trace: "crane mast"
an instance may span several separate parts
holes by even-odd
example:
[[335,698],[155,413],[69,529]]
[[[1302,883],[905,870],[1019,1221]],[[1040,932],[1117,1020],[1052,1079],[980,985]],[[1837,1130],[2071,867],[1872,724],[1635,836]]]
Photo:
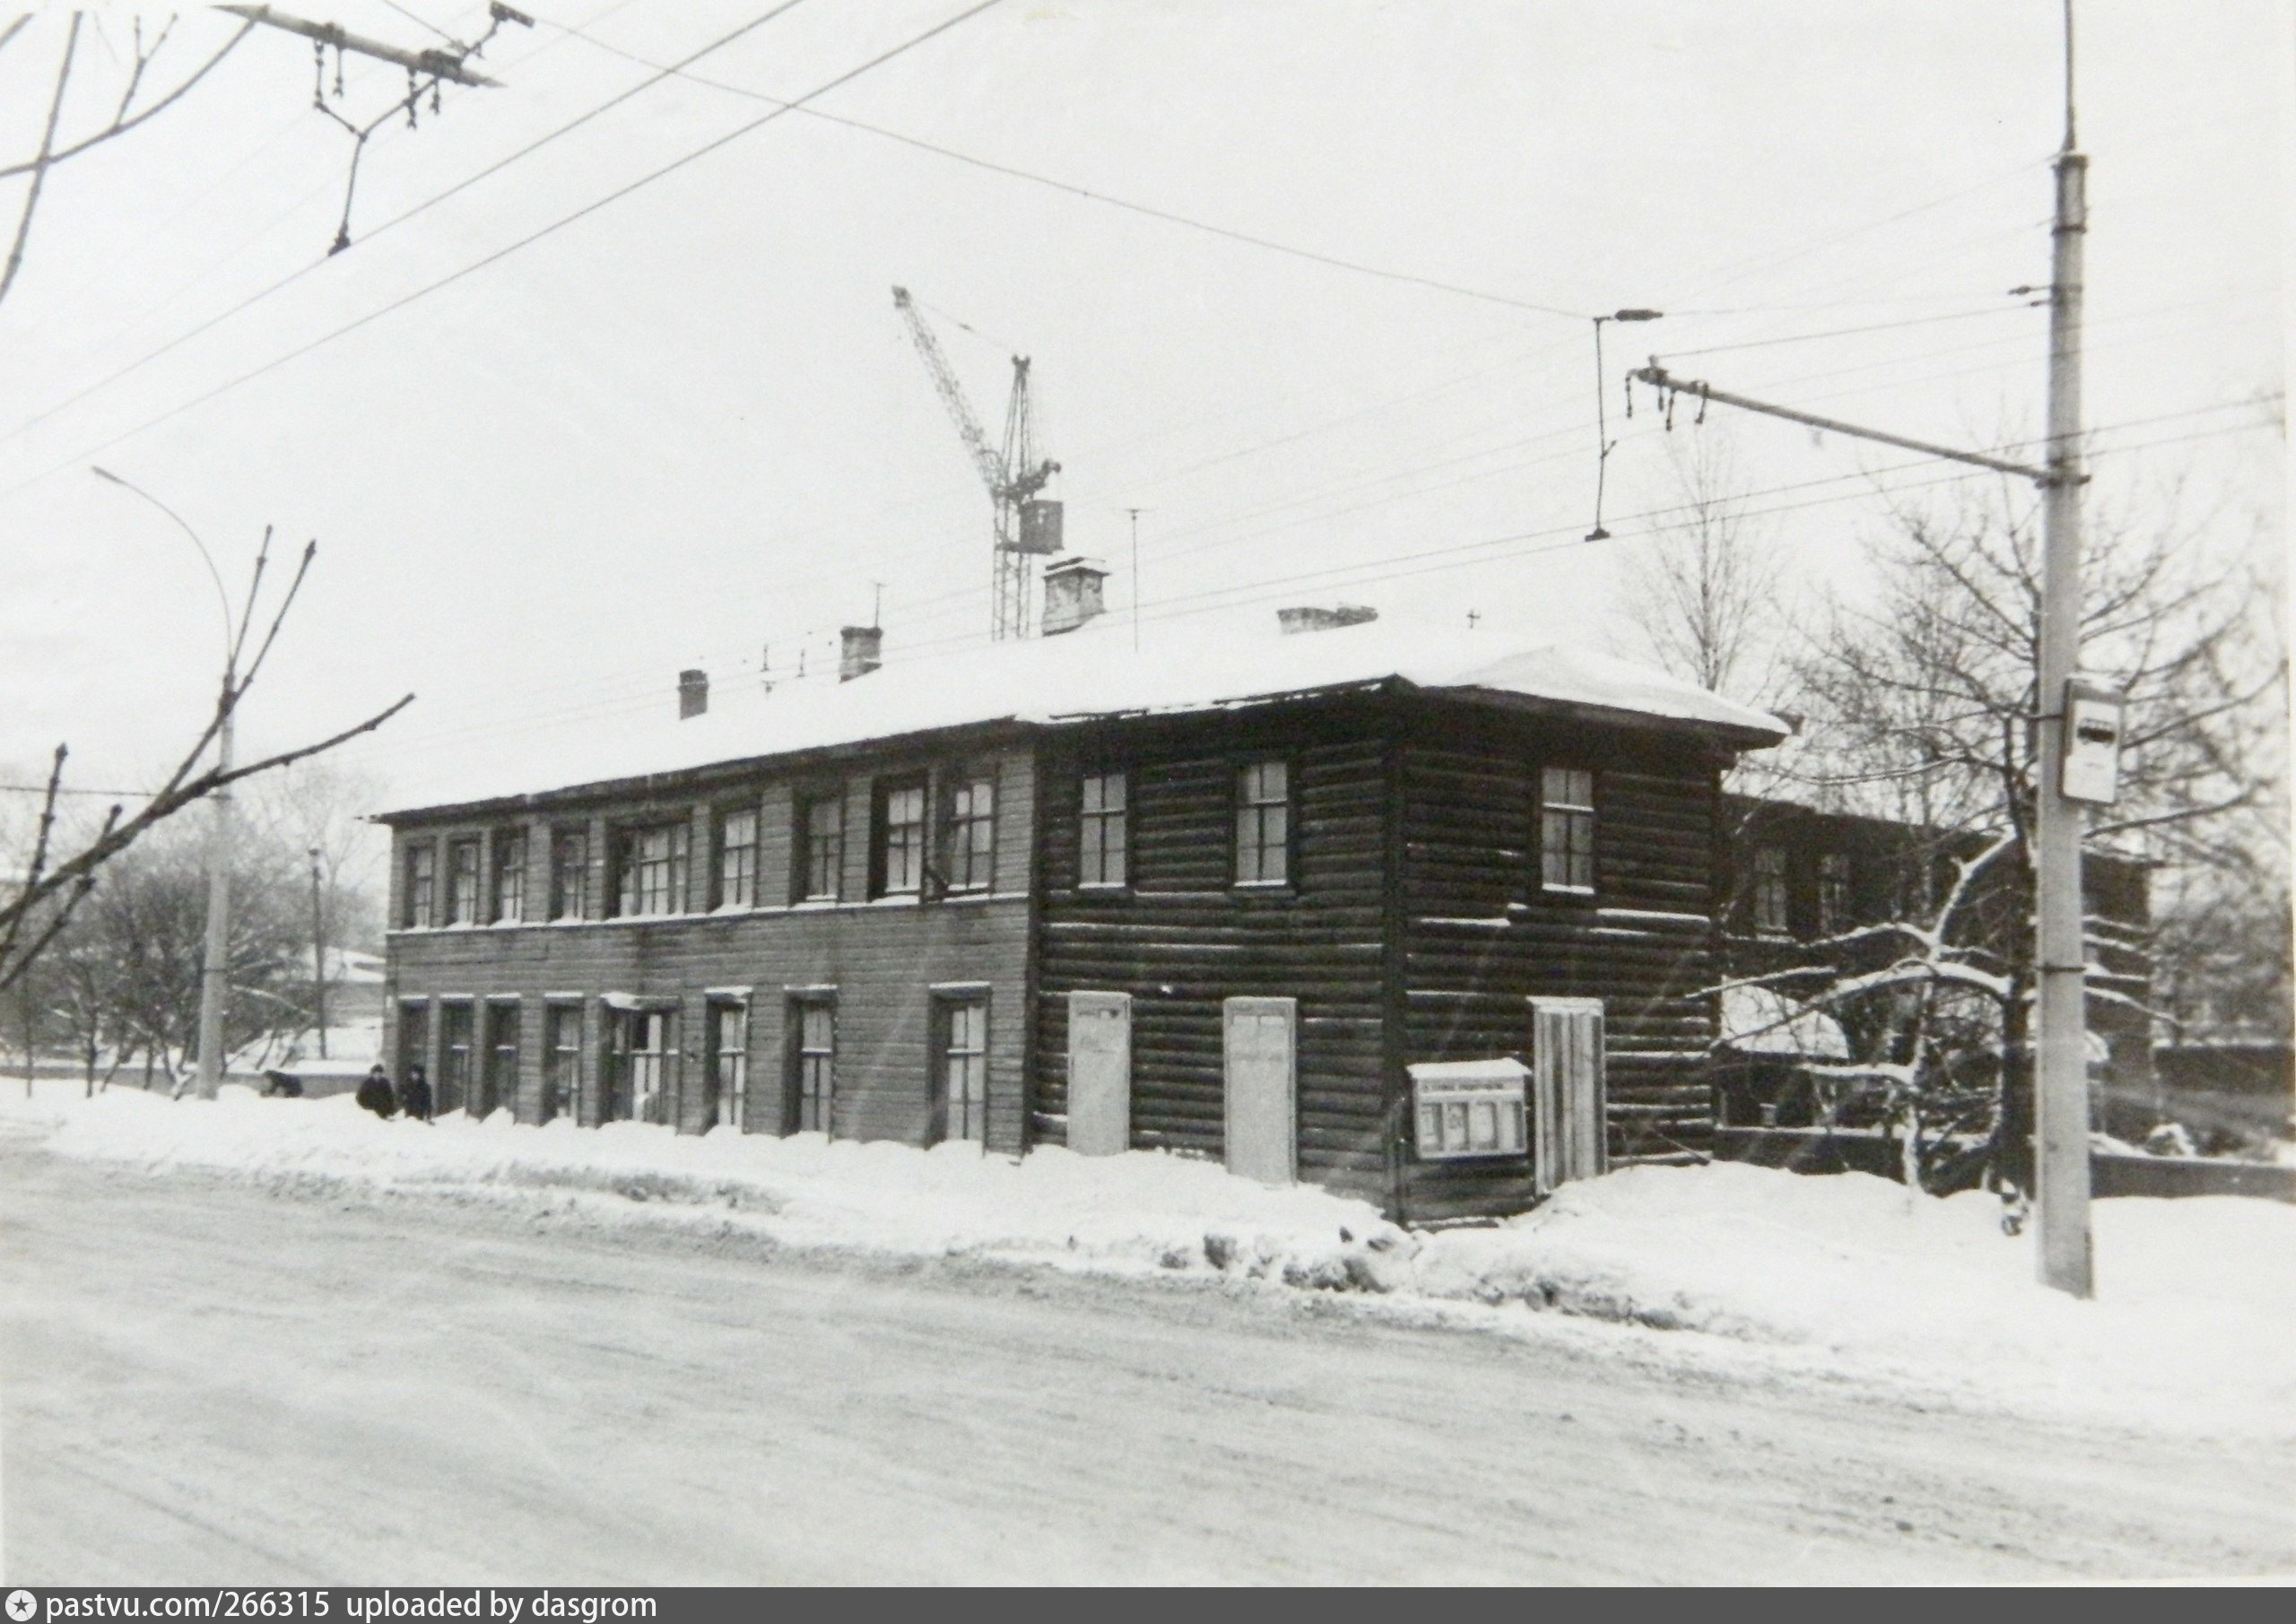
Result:
[[930,328],[905,288],[895,286],[892,297],[936,389],[991,497],[993,508],[993,637],[999,641],[1029,636],[1034,557],[1061,551],[1062,505],[1039,494],[1060,464],[1035,454],[1030,387],[1030,360],[1013,356],[1013,379],[1001,451],[990,446],[987,435]]

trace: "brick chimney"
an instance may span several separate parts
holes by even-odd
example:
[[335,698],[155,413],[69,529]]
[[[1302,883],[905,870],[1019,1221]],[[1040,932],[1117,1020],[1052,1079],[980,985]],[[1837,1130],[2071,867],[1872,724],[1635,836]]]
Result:
[[1282,608],[1277,611],[1281,631],[1287,635],[1324,630],[1376,621],[1378,611],[1370,606],[1343,604],[1332,607],[1305,606]]
[[1048,637],[1075,630],[1103,612],[1102,586],[1107,572],[1098,560],[1079,555],[1062,559],[1046,567],[1043,574],[1044,597],[1041,633]]
[[709,677],[704,670],[690,668],[680,672],[678,678],[679,718],[683,720],[706,713],[709,703]]
[[882,664],[882,629],[877,627],[860,627],[848,626],[841,629],[840,682],[849,681],[878,669]]

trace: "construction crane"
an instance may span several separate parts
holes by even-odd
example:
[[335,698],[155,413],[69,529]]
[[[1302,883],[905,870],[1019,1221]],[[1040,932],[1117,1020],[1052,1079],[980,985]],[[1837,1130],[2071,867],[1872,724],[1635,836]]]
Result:
[[895,286],[892,297],[940,395],[991,497],[994,508],[992,636],[997,641],[1030,636],[1033,558],[1062,551],[1062,504],[1039,494],[1061,465],[1048,458],[1039,460],[1033,446],[1028,357],[1013,356],[1013,378],[1001,452],[993,448],[933,333],[905,288]]

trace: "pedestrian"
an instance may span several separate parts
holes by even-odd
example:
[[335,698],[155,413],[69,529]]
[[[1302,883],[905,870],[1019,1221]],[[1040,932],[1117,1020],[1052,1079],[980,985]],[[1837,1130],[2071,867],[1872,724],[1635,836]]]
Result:
[[380,1118],[388,1118],[397,1113],[398,1101],[391,1081],[381,1064],[377,1063],[361,1081],[356,1091],[355,1101],[358,1106],[375,1114]]
[[401,1090],[401,1102],[409,1119],[429,1122],[432,1118],[433,1097],[423,1065],[418,1062],[408,1066],[406,1078]]

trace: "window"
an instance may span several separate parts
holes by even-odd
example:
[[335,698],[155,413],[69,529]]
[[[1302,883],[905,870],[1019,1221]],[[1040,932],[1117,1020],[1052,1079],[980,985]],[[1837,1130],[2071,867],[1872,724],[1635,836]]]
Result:
[[490,1003],[487,1012],[489,1043],[480,1099],[474,1107],[474,1114],[483,1116],[499,1108],[509,1108],[516,1115],[520,1036],[520,1007],[512,1002]]
[[435,1115],[468,1107],[474,1043],[474,1010],[470,1003],[461,1002],[442,1004],[440,1066],[434,1100]]
[[987,1007],[985,999],[948,999],[941,1004],[939,1116],[939,1140],[986,1143],[987,1060]]
[[676,1055],[669,1012],[659,1010],[624,1010],[616,1014],[614,1038],[618,1085],[604,1114],[610,1118],[658,1124],[666,1121],[667,1085],[670,1067]]
[[1822,935],[1834,935],[1848,930],[1851,924],[1851,864],[1848,853],[1822,853],[1818,859],[1818,894],[1819,928]]
[[479,920],[482,842],[474,838],[452,841],[448,847],[448,925],[472,925]]
[[1594,775],[1587,769],[1551,767],[1542,769],[1540,842],[1543,890],[1592,894],[1596,884]]
[[539,1116],[545,1122],[561,1116],[578,1117],[582,1065],[582,1009],[578,1003],[554,1003],[546,1007],[544,1089]]
[[872,852],[873,896],[918,895],[922,893],[926,855],[926,785],[921,777],[881,784],[877,788]]
[[689,826],[681,821],[618,831],[616,852],[618,876],[617,916],[662,916],[683,911]]
[[430,928],[436,921],[436,846],[427,840],[407,847],[404,922],[408,928]]
[[835,1060],[835,1003],[829,999],[816,998],[792,1001],[789,1021],[794,1037],[792,1088],[795,1132],[831,1132]]
[[1087,886],[1122,886],[1127,882],[1127,777],[1122,771],[1085,776],[1081,786],[1079,883]]
[[1279,884],[1289,879],[1290,812],[1287,763],[1279,760],[1246,764],[1239,772],[1236,812],[1235,881],[1237,884]]
[[400,1007],[397,1054],[398,1075],[402,1084],[416,1066],[427,1066],[430,1038],[430,1007],[426,1000],[404,1001]]
[[495,835],[491,918],[497,923],[517,923],[523,916],[526,840],[523,830],[503,830]]
[[948,807],[943,868],[948,890],[954,891],[983,891],[991,888],[994,876],[994,825],[995,786],[993,777],[985,774],[960,777],[948,786]]
[[550,915],[552,919],[578,919],[587,916],[588,844],[587,831],[577,828],[554,830],[552,838]]
[[841,894],[841,876],[844,859],[844,803],[841,791],[831,790],[801,796],[797,804],[799,867],[795,889],[796,900],[835,900]]
[[757,901],[758,814],[752,808],[724,812],[718,821],[715,885],[716,906],[723,908],[749,908]]
[[709,1060],[712,1106],[711,1119],[705,1126],[727,1125],[738,1132],[744,1126],[746,1095],[747,1005],[725,1000],[712,1003],[709,1008]]
[[1782,847],[1761,847],[1753,852],[1752,901],[1753,929],[1760,935],[1783,935],[1788,933],[1787,854]]

